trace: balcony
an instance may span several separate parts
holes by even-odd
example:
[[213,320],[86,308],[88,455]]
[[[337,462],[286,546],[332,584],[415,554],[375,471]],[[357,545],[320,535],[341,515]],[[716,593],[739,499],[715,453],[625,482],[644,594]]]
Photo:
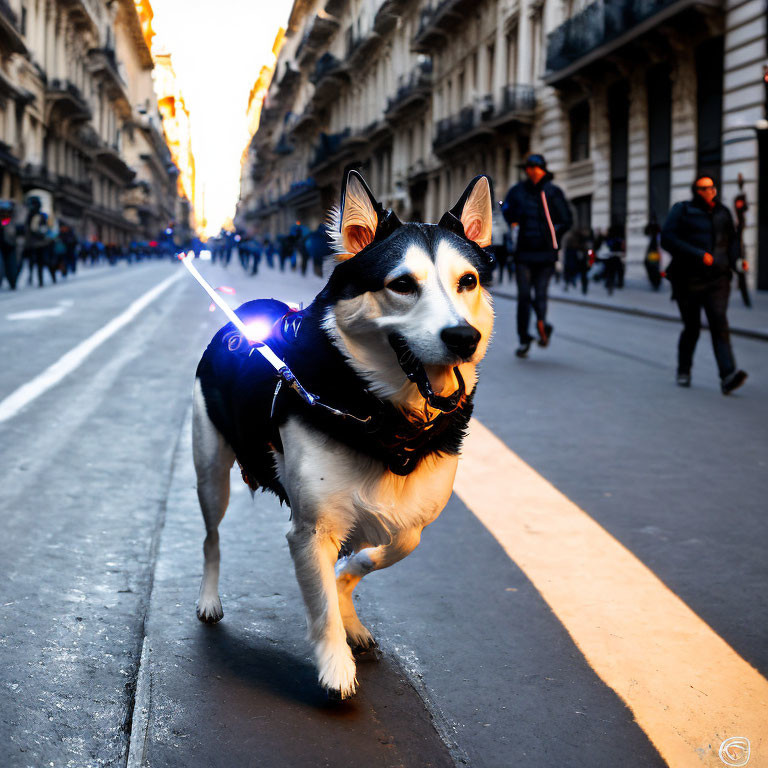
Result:
[[408,5],[408,0],[385,0],[379,8],[374,19],[373,29],[381,35],[385,35],[394,29],[401,14]]
[[106,47],[91,49],[88,53],[88,59],[90,72],[100,78],[105,85],[110,98],[121,103],[124,116],[129,116],[131,112],[131,105],[125,83],[119,71],[115,50],[111,48]]
[[494,109],[489,121],[495,129],[499,129],[506,125],[514,123],[528,123],[532,121],[536,106],[535,87],[528,85],[512,84],[503,87],[498,104]]
[[464,107],[458,114],[440,120],[437,124],[435,138],[433,142],[433,151],[439,156],[468,143],[485,139],[494,135],[494,131],[489,122],[493,115],[493,105],[489,96],[479,101],[477,105]]
[[89,180],[77,181],[68,176],[60,175],[58,178],[58,195],[66,198],[71,201],[84,205],[90,204],[93,198],[92,193],[92,182]]
[[13,154],[12,147],[8,144],[0,140],[0,168],[10,169],[14,172],[18,171],[20,164],[20,160]]
[[27,163],[23,168],[20,175],[23,190],[27,190],[39,188],[46,189],[53,192],[56,186],[56,179],[54,175],[48,172],[47,168],[38,164]]
[[345,129],[344,131],[332,134],[321,133],[309,166],[313,170],[328,167],[346,154],[347,146],[344,145],[345,140],[349,139],[351,135],[350,129]]
[[310,23],[297,49],[295,57],[300,66],[307,66],[327,43],[339,27],[339,22],[334,16],[317,14]]
[[309,79],[315,86],[315,91],[312,98],[313,105],[317,108],[321,108],[339,96],[339,89],[349,81],[348,68],[346,64],[340,61],[330,53],[325,53],[317,62],[314,70]]
[[289,135],[298,137],[311,132],[317,124],[317,117],[315,112],[312,108],[310,103],[304,111],[295,117],[289,127]]
[[279,138],[279,139],[273,150],[274,154],[281,156],[285,156],[291,154],[295,151],[295,147],[290,142],[287,135],[284,132]]
[[6,0],[0,0],[0,47],[4,48],[10,53],[26,54],[27,50],[18,23],[18,19],[15,13],[8,4]]
[[701,21],[701,15],[709,16],[722,10],[722,0],[597,0],[569,19],[548,35],[544,82],[555,86],[580,71],[612,54],[662,25],[674,23],[684,26],[688,38],[692,30],[691,22]]
[[123,182],[131,182],[135,177],[135,172],[126,162],[116,147],[107,144],[103,144],[94,151],[94,158],[96,162],[109,171]]
[[91,112],[90,108],[77,87],[67,80],[52,79],[49,84],[46,91],[47,115],[49,121],[55,111],[58,117],[65,118],[75,121],[86,121],[91,119]]
[[301,73],[288,62],[285,67],[282,77],[277,82],[277,89],[274,100],[278,104],[283,105],[293,97],[297,89],[301,79]]
[[347,55],[346,59],[348,68],[351,70],[361,65],[369,59],[379,46],[382,41],[381,35],[373,29],[358,37],[349,36],[347,39]]
[[402,77],[396,94],[388,99],[385,115],[388,121],[394,122],[419,113],[428,105],[431,93],[432,79],[432,60],[422,62],[406,77]]
[[417,52],[428,53],[446,43],[451,32],[459,25],[466,22],[468,12],[473,11],[476,7],[476,0],[441,0],[431,9],[426,9],[421,12],[420,23],[416,34],[412,42],[412,49]]
[[279,198],[279,203],[283,205],[290,204],[294,206],[299,205],[304,205],[317,199],[319,202],[319,192],[314,177],[308,177],[303,180],[291,183],[289,190]]
[[97,38],[100,34],[101,10],[98,5],[98,0],[59,0],[61,5],[69,11],[70,17],[76,24],[87,28],[92,32],[96,34]]

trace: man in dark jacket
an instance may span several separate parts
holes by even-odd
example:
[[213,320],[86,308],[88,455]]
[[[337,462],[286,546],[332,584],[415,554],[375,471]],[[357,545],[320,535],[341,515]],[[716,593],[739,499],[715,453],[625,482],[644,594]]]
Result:
[[667,269],[684,326],[679,339],[678,350],[677,384],[684,387],[690,387],[692,361],[701,326],[701,310],[704,309],[709,325],[723,393],[728,394],[743,384],[747,377],[745,371],[737,370],[729,336],[729,329],[726,315],[732,272],[737,266],[740,257],[738,240],[729,210],[717,201],[717,190],[711,177],[701,176],[692,185],[693,199],[674,204],[662,229],[661,244],[673,257]]
[[562,190],[551,182],[553,175],[547,170],[545,158],[538,154],[529,154],[522,165],[528,178],[510,189],[502,206],[502,212],[509,225],[518,226],[517,249],[515,254],[516,278],[518,290],[517,327],[520,343],[515,355],[526,358],[533,338],[528,331],[531,306],[531,287],[535,295],[533,306],[537,320],[538,342],[543,348],[548,345],[553,329],[546,321],[547,291],[563,236],[572,226],[572,216]]

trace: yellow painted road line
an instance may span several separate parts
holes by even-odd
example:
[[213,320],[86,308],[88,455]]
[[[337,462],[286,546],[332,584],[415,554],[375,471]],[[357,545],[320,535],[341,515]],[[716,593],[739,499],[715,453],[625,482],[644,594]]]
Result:
[[[739,655],[625,547],[521,459],[482,424],[473,419],[454,487],[459,496],[524,572],[560,620],[597,675],[627,703],[636,720],[671,767],[737,765],[768,766],[768,681]],[[751,752],[748,764],[735,759],[745,757],[745,742],[732,743],[730,763],[718,756],[722,742],[733,737],[748,739]]]

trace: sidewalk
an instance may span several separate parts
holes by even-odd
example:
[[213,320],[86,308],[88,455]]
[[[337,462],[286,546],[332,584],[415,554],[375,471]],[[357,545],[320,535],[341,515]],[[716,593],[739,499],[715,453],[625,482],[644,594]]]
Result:
[[[653,291],[639,264],[628,264],[624,289],[616,289],[610,297],[602,282],[590,282],[586,296],[582,294],[580,282],[566,290],[563,281],[550,283],[549,297],[551,301],[581,305],[592,308],[681,323],[676,303],[671,300],[670,284],[664,280],[658,292]],[[731,333],[736,336],[742,336],[768,341],[768,292],[749,291],[753,307],[745,308],[734,278],[728,313]],[[516,300],[517,292],[513,277],[512,282],[494,283],[492,291],[495,296]]]

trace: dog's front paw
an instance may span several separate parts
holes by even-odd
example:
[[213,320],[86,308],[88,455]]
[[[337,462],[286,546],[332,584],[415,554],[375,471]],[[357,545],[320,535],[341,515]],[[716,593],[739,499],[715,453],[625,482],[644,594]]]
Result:
[[330,698],[336,700],[347,699],[355,694],[357,685],[355,663],[349,648],[346,643],[333,648],[328,647],[318,648],[318,654],[319,684],[326,689]]
[[198,619],[203,622],[209,624],[214,624],[220,621],[223,617],[223,609],[219,596],[212,598],[200,598],[197,605],[196,611]]
[[350,647],[355,658],[363,656],[367,658],[378,659],[380,654],[378,644],[369,630],[358,621],[356,627],[347,629],[347,642]]

